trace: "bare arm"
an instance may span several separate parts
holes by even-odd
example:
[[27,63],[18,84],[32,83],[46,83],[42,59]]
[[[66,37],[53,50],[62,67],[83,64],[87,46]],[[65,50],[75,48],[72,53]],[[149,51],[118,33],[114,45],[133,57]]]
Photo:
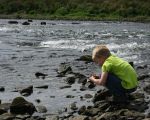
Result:
[[93,76],[92,76],[89,78],[90,80],[91,81],[98,85],[103,85],[104,86],[106,82],[108,75],[108,73],[106,72],[102,72],[101,77],[102,78],[97,79]]

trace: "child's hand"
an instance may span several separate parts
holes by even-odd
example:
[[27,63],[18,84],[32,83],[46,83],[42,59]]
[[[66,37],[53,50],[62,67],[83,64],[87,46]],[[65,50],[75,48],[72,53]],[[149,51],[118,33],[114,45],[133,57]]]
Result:
[[96,78],[92,75],[93,76],[89,77],[89,80],[92,81]]

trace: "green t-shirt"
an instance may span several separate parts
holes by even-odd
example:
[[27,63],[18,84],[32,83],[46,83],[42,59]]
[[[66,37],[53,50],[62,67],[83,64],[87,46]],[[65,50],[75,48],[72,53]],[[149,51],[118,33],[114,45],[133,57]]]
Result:
[[112,55],[107,58],[102,66],[102,72],[107,72],[111,73],[115,75],[122,80],[121,82],[122,86],[126,89],[130,89],[135,88],[138,84],[137,75],[135,71],[131,65],[127,62],[120,58],[114,55]]

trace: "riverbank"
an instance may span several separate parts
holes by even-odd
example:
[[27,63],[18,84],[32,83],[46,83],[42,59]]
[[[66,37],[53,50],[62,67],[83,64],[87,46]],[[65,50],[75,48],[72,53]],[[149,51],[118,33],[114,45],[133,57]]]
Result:
[[8,15],[4,14],[0,14],[0,19],[27,19],[42,20],[67,20],[82,21],[113,21],[128,22],[148,22],[149,24],[150,20],[150,16],[142,16],[128,17],[126,18],[118,16],[104,16],[106,17],[102,16],[104,17],[100,16],[83,16],[67,15],[63,16],[59,15],[50,15],[44,14],[46,15],[38,14],[33,15],[29,14],[12,14]]
[[[26,100],[27,96],[31,96],[34,91],[35,87],[31,86],[28,87],[19,91],[16,90],[15,92],[19,92],[23,96],[21,97],[17,97],[12,100],[11,103],[4,103],[4,101],[0,102],[0,119],[5,120],[60,120],[117,120],[115,119],[124,120],[148,120],[150,117],[149,99],[150,91],[150,86],[149,82],[150,76],[148,72],[150,70],[150,66],[148,65],[142,65],[138,66],[134,66],[138,74],[139,86],[137,90],[129,96],[130,103],[126,104],[114,104],[109,101],[111,97],[111,95],[107,89],[103,88],[98,89],[94,95],[88,94],[83,95],[85,96],[80,96],[80,102],[84,102],[82,101],[87,100],[93,103],[93,105],[85,106],[87,105],[79,106],[78,106],[76,101],[75,101],[68,106],[64,106],[64,108],[57,113],[50,111],[54,114],[47,114],[47,106],[40,106],[41,101],[39,96],[39,98],[35,100],[39,105],[35,106],[31,102]],[[94,88],[96,86],[92,86],[91,83],[86,83],[86,76],[83,76],[85,75],[79,73],[75,73],[72,71],[72,67],[64,63],[62,63],[58,69],[58,77],[62,78],[66,77],[66,83],[70,85],[68,85],[60,88],[60,90],[71,89],[74,85],[75,84],[82,84],[80,91],[84,92]],[[67,99],[72,99],[74,98],[74,94],[70,95],[66,94]],[[91,62],[91,59],[85,57],[84,59],[79,59],[87,62]],[[48,86],[39,86],[38,89],[49,89]],[[36,75],[37,78],[45,76],[44,74],[40,74],[38,73],[39,76]],[[0,92],[5,92],[5,88],[0,87]]]

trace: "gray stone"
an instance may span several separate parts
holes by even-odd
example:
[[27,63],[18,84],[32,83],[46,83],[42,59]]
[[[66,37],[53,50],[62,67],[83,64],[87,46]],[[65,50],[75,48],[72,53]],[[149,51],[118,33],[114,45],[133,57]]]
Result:
[[75,76],[68,76],[65,80],[66,83],[72,85],[70,84],[74,84],[76,79]]
[[93,97],[91,94],[85,94],[84,97],[85,98],[89,99]]
[[62,75],[62,76],[68,73],[72,73],[72,69],[69,65],[65,63],[61,63],[58,70],[57,71],[58,75]]
[[38,113],[46,113],[47,112],[47,108],[44,106],[36,106],[36,109]]
[[70,118],[68,119],[71,120],[90,120],[89,117],[81,115],[78,116]]
[[81,106],[81,108],[79,108],[78,113],[79,114],[84,114],[86,110],[86,106]]
[[28,96],[32,94],[33,92],[33,86],[32,85],[28,87],[21,90],[20,93],[20,94],[24,96]]
[[14,115],[7,113],[3,113],[5,114],[0,115],[0,120],[12,120],[16,117]]
[[70,103],[70,109],[75,110],[79,109],[78,108],[76,105],[76,103],[72,103],[71,105]]
[[46,119],[44,120],[59,120],[59,117],[56,115],[52,115],[50,116],[46,116]]

